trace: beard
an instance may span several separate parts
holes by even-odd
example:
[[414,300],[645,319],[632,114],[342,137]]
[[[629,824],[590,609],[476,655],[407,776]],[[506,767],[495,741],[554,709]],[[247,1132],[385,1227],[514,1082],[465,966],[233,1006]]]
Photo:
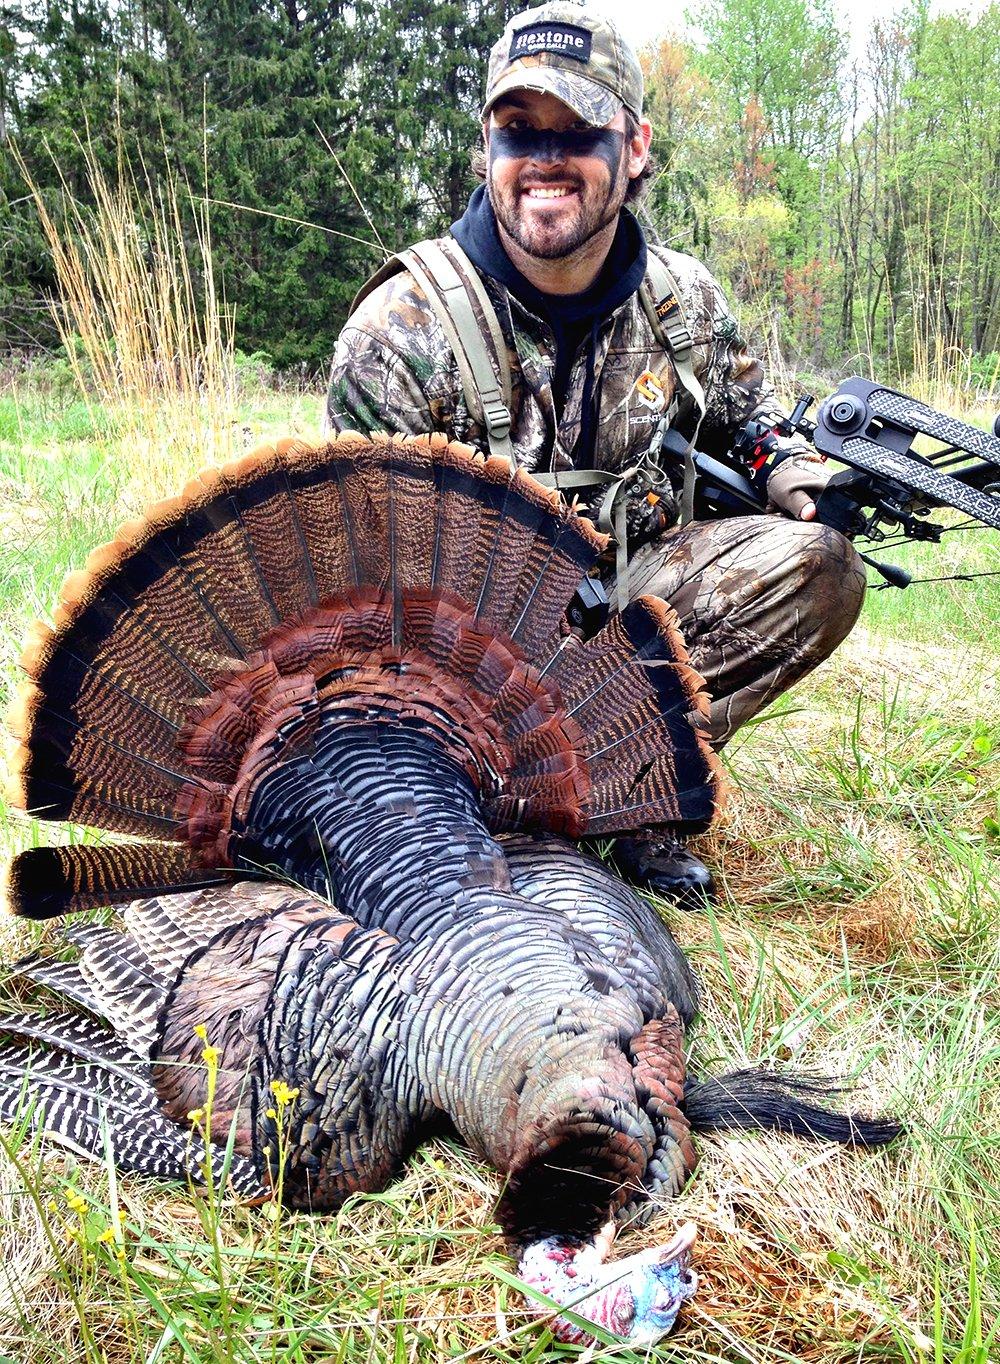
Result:
[[[595,236],[616,220],[624,203],[628,185],[624,148],[618,165],[604,188],[562,171],[557,175],[546,178],[537,172],[525,173],[513,182],[497,181],[491,160],[488,180],[488,192],[497,221],[509,236],[525,253],[538,259],[555,260],[571,256]],[[552,221],[545,215],[532,213],[523,185],[543,186],[548,182],[576,190],[574,212],[552,214]]]

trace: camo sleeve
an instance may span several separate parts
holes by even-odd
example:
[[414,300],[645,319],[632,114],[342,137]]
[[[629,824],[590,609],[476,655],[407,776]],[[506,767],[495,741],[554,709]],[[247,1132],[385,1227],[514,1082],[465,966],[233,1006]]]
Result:
[[333,355],[324,422],[327,434],[351,429],[366,435],[378,432],[411,436],[438,430],[455,439],[456,403],[459,384],[454,358],[428,302],[407,272],[401,272],[378,287],[365,299],[340,333]]
[[386,341],[360,328],[348,325],[341,334],[333,356],[325,415],[325,430],[328,435],[349,429],[365,435],[380,433],[408,435],[422,434],[435,429],[428,398],[408,363]]
[[[739,427],[751,419],[775,421],[781,410],[773,387],[766,377],[763,363],[750,349],[742,334],[720,284],[702,264],[689,256],[667,251],[666,260],[678,282],[695,347],[694,366],[705,390],[706,410],[697,445],[707,453],[728,452]],[[790,448],[810,449],[801,437],[784,443]]]

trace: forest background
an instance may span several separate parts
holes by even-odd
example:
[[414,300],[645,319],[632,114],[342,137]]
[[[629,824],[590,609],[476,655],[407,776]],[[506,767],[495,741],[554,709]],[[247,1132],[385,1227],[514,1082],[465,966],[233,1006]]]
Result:
[[[444,228],[461,213],[473,184],[469,163],[489,46],[518,4],[503,0],[274,0],[18,0],[0,6],[0,351],[55,348],[53,263],[26,176],[56,222],[68,197],[85,209],[98,181],[137,176],[157,194],[180,191],[194,289],[200,287],[208,206],[214,274],[241,351],[281,370],[320,373],[354,292],[388,250]],[[931,15],[925,2],[873,23],[865,43],[849,46],[843,24],[821,0],[695,0],[685,32],[654,39],[643,54],[658,169],[644,213],[666,243],[702,257],[721,277],[751,334],[798,375],[834,377],[859,370],[888,378],[941,372],[988,393],[1000,367],[1000,227],[994,210],[1000,181],[1000,3],[973,14]]]
[[[314,0],[0,0],[0,693],[12,688],[25,622],[49,610],[64,577],[154,498],[175,493],[201,467],[242,456],[262,439],[316,435],[323,373],[350,298],[383,253],[450,222],[465,206],[486,56],[511,4]],[[997,570],[996,535],[965,532],[899,557],[928,586],[868,593],[863,618],[834,658],[727,747],[731,812],[697,848],[717,873],[723,904],[702,916],[663,910],[703,982],[705,1010],[691,1039],[693,1065],[708,1074],[760,1063],[850,1079],[857,1108],[904,1117],[907,1139],[874,1158],[738,1133],[702,1141],[698,1176],[662,1217],[697,1221],[702,1290],[657,1359],[790,1364],[996,1364],[1000,1331],[1000,704],[997,640],[1000,576],[949,582],[942,575]],[[772,362],[821,391],[843,373],[868,372],[981,426],[991,424],[1000,397],[1000,247],[993,208],[1000,171],[1000,0],[973,18],[909,9],[849,42],[843,20],[807,0],[695,0],[685,36],[656,37],[645,56],[659,167],[647,208],[663,239],[708,261]],[[449,1140],[424,1146],[399,1181],[327,1218],[287,1215],[47,1156],[19,1127],[0,1140],[0,1364],[286,1364],[469,1360],[505,1364],[570,1358],[524,1310],[493,1215],[499,1184],[487,1167]],[[30,951],[62,953],[61,928],[0,917],[0,1008],[20,1010],[36,997],[10,965]],[[19,818],[0,801],[0,858],[30,845],[99,836]],[[621,1345],[603,1352],[624,1364],[648,1358]]]

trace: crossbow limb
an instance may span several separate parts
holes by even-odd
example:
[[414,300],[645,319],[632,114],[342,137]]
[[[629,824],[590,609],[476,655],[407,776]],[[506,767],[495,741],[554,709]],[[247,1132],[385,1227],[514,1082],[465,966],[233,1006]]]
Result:
[[[792,413],[774,428],[779,435],[802,434],[824,455],[847,467],[834,475],[817,502],[817,519],[851,537],[888,546],[907,540],[938,542],[945,532],[968,527],[971,521],[985,528],[1000,529],[1000,418],[990,434],[935,410],[883,384],[852,377],[820,405],[815,422],[804,415],[813,402],[811,395],[799,398]],[[758,513],[766,508],[764,497],[747,478],[745,463],[696,453],[696,515],[711,516]],[[911,579],[903,570],[869,560],[893,586],[905,587]],[[962,512],[967,521],[937,520],[935,514],[943,508]]]

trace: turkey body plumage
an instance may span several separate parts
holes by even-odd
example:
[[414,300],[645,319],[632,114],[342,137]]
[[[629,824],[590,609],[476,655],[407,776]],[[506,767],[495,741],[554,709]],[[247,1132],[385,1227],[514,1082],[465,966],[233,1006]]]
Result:
[[[16,713],[15,800],[26,810],[142,837],[146,841],[23,853],[10,872],[13,909],[37,918],[125,900],[124,929],[73,929],[78,961],[22,963],[21,971],[83,1011],[2,1019],[0,1115],[11,1118],[29,1092],[34,1122],[86,1152],[100,1153],[107,1138],[121,1167],[170,1178],[204,1177],[208,1164],[247,1196],[279,1188],[292,1206],[320,1210],[386,1184],[416,1144],[446,1123],[506,1177],[499,1213],[530,1282],[574,1302],[593,1283],[589,1316],[635,1340],[656,1339],[694,1286],[684,1264],[690,1235],[602,1285],[608,1219],[635,1219],[681,1188],[694,1164],[691,1126],[766,1126],[878,1144],[897,1129],[816,1109],[795,1087],[752,1074],[685,1088],[684,1035],[697,1003],[686,958],[652,909],[565,837],[658,825],[703,828],[718,801],[718,768],[699,730],[706,703],[667,608],[644,598],[583,643],[560,626],[569,597],[602,548],[602,539],[520,472],[445,442],[341,439],[319,449],[290,443],[207,475],[130,527],[66,584],[53,629],[38,626],[23,663],[30,678]],[[190,1133],[206,1112],[205,1039],[220,1055],[205,1145]],[[552,1270],[576,1257],[565,1285]],[[296,1098],[276,1112],[275,1087]],[[563,1338],[582,1338],[563,1318]]]

